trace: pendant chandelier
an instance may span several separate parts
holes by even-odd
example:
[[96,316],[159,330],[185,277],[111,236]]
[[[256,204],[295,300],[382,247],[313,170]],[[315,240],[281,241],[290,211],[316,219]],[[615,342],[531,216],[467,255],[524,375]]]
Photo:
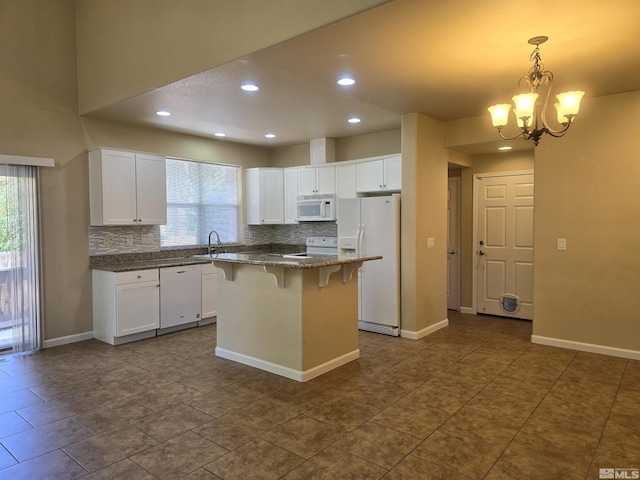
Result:
[[552,72],[544,70],[544,66],[541,62],[539,45],[547,41],[549,37],[543,36],[529,38],[528,43],[536,46],[530,56],[530,60],[534,62],[532,68],[519,80],[519,88],[528,90],[528,93],[512,96],[517,124],[521,131],[513,137],[504,137],[502,130],[507,124],[511,104],[498,104],[488,108],[491,115],[493,125],[504,140],[512,140],[521,136],[527,140],[532,139],[536,147],[542,135],[546,133],[554,137],[562,137],[570,126],[574,118],[578,113],[581,99],[585,91],[573,91],[561,93],[555,96],[559,100],[555,105],[558,123],[563,127],[557,129],[551,128],[547,122],[546,117],[547,106],[553,82],[553,76]]

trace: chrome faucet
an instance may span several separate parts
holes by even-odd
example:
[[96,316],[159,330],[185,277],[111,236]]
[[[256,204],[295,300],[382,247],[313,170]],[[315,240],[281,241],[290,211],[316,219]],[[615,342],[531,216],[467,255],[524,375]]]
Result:
[[222,244],[221,243],[220,237],[217,231],[216,230],[212,230],[209,232],[208,239],[208,253],[210,257],[212,252],[211,249],[211,235],[214,234],[215,234],[217,239],[216,243],[218,246]]

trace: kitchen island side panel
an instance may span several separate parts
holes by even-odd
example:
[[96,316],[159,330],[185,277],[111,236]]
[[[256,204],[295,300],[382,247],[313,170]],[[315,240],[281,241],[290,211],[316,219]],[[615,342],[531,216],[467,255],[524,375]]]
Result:
[[234,276],[233,281],[227,281],[220,270],[218,276],[218,295],[219,301],[217,323],[217,347],[232,352],[279,365],[298,371],[302,371],[302,308],[302,270],[288,269],[286,273],[285,288],[278,288],[273,275],[266,272],[262,266],[238,264],[233,266]]
[[352,354],[359,357],[358,342],[358,285],[357,272],[353,273],[353,278],[344,284],[342,280],[342,270],[331,275],[328,284],[320,289],[318,285],[318,270],[305,270],[303,274],[302,313],[302,331],[304,347],[303,370],[308,370],[332,361],[345,355]]

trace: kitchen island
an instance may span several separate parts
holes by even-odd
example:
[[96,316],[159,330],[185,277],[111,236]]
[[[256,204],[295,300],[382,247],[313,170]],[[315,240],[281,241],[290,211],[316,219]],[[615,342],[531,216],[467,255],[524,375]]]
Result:
[[213,262],[224,273],[218,275],[218,306],[216,355],[302,382],[309,380],[359,357],[358,338],[358,295],[357,270],[364,261],[379,260],[380,256],[349,258],[334,256],[307,258],[286,258],[279,254],[229,254],[214,255]]

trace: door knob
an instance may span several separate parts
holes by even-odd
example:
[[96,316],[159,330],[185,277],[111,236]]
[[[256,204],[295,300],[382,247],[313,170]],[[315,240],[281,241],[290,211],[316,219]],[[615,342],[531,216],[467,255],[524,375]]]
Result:
[[448,251],[448,253],[453,255],[454,254],[457,252],[453,249],[452,249]]
[[481,250],[477,253],[480,255],[484,255],[485,253],[485,252]]

